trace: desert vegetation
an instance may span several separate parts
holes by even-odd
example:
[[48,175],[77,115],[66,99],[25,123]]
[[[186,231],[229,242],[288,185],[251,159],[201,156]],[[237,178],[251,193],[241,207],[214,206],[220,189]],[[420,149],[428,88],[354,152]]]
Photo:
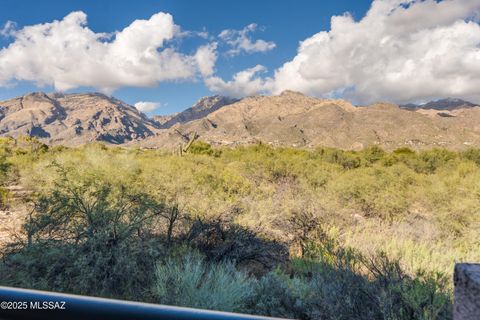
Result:
[[456,261],[480,261],[480,150],[475,149],[459,152],[437,149],[419,152],[404,148],[388,153],[375,146],[356,152],[325,148],[312,149],[276,148],[263,144],[232,148],[214,148],[199,140],[181,157],[168,150],[148,150],[108,147],[95,143],[78,148],[48,147],[33,139],[14,140],[3,139],[0,146],[1,205],[12,206],[7,186],[18,183],[30,192],[23,200],[28,206],[23,226],[1,250],[0,284],[6,285],[168,304],[303,319],[451,319],[453,266]]

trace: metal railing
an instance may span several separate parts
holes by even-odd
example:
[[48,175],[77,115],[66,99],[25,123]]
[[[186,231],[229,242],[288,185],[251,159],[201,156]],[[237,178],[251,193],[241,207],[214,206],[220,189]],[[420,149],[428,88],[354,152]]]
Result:
[[143,320],[158,319],[180,320],[185,319],[197,320],[214,319],[218,320],[229,319],[235,320],[246,319],[276,319],[272,318],[242,314],[213,311],[136,302],[93,297],[59,293],[0,286],[0,319],[18,320],[22,319],[53,320],[57,319],[108,320],[139,319]]

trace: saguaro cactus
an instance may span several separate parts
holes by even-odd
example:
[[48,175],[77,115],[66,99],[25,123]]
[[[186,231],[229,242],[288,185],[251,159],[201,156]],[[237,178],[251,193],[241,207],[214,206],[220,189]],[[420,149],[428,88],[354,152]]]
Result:
[[181,157],[183,154],[183,153],[187,153],[189,149],[193,143],[198,137],[197,133],[195,130],[189,137],[186,135],[181,134],[183,138],[188,138],[188,141],[184,147],[183,144],[180,144],[179,146],[178,153]]

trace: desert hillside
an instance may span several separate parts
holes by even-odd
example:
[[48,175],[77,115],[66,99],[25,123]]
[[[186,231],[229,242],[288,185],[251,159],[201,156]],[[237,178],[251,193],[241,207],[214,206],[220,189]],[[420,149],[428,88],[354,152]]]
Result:
[[0,102],[0,129],[1,135],[14,137],[23,136],[34,136],[49,144],[79,145],[94,141],[102,141],[115,144],[123,143],[130,140],[144,138],[153,134],[157,127],[156,123],[138,111],[133,107],[119,100],[97,93],[73,94],[47,94],[39,92],[29,94],[9,100]]
[[387,103],[378,103],[366,106],[355,106],[345,100],[312,98],[293,91],[286,91],[277,96],[253,96],[238,100],[220,96],[204,97],[191,107],[181,112],[171,115],[148,117],[133,107],[117,99],[96,93],[72,94],[55,94],[33,93],[9,100],[0,102],[0,134],[5,137],[34,136],[48,144],[80,145],[94,141],[149,148],[174,147],[186,142],[195,133],[202,140],[214,145],[234,146],[262,142],[275,146],[283,146],[312,148],[320,146],[332,147],[348,150],[358,150],[374,144],[390,151],[404,146],[416,149],[429,149],[435,147],[443,147],[458,150],[480,146],[480,108],[472,103],[457,99],[445,99],[426,103],[422,105],[398,105]]
[[195,132],[203,140],[215,145],[237,145],[254,143],[260,141],[276,146],[309,147],[325,146],[351,150],[361,149],[367,146],[376,145],[388,150],[404,147],[410,147],[416,149],[428,149],[434,147],[444,147],[454,149],[464,149],[468,147],[480,145],[480,107],[469,105],[451,108],[444,107],[440,109],[431,104],[414,108],[402,108],[393,104],[381,103],[360,107],[356,107],[344,100],[324,99],[313,98],[291,91],[286,91],[278,96],[267,96],[249,97],[213,112],[200,119],[176,125],[168,129],[159,131],[157,135],[138,142],[143,147],[159,147],[172,146],[183,142]]

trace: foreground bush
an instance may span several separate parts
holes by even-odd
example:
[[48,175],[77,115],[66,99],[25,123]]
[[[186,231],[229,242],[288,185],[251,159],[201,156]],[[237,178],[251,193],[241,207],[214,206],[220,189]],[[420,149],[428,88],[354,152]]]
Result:
[[325,242],[315,243],[309,250],[308,257],[294,260],[290,274],[277,270],[260,279],[255,293],[249,301],[250,310],[255,313],[288,318],[339,320],[355,319],[374,320],[408,320],[413,319],[430,320],[451,319],[452,304],[445,280],[441,275],[419,274],[415,277],[407,276],[396,261],[392,261],[382,253],[368,258],[351,249],[339,247],[331,240],[326,239]]
[[252,294],[254,281],[250,279],[244,274],[236,270],[235,265],[231,262],[209,263],[200,255],[188,251],[175,257],[169,257],[164,261],[157,264],[155,275],[156,275],[155,284],[153,291],[159,302],[164,304],[227,311],[244,311],[244,305],[247,298]]
[[35,210],[28,218],[24,227],[27,236],[26,241],[11,245],[8,249],[0,277],[3,283],[16,286],[92,295],[119,297],[133,299],[144,299],[143,290],[149,285],[154,264],[161,252],[161,246],[153,239],[148,237],[149,227],[164,209],[163,204],[157,203],[144,194],[130,192],[126,189],[92,177],[73,179],[74,171],[55,165],[59,173],[60,177],[51,193],[39,195],[35,205]]

